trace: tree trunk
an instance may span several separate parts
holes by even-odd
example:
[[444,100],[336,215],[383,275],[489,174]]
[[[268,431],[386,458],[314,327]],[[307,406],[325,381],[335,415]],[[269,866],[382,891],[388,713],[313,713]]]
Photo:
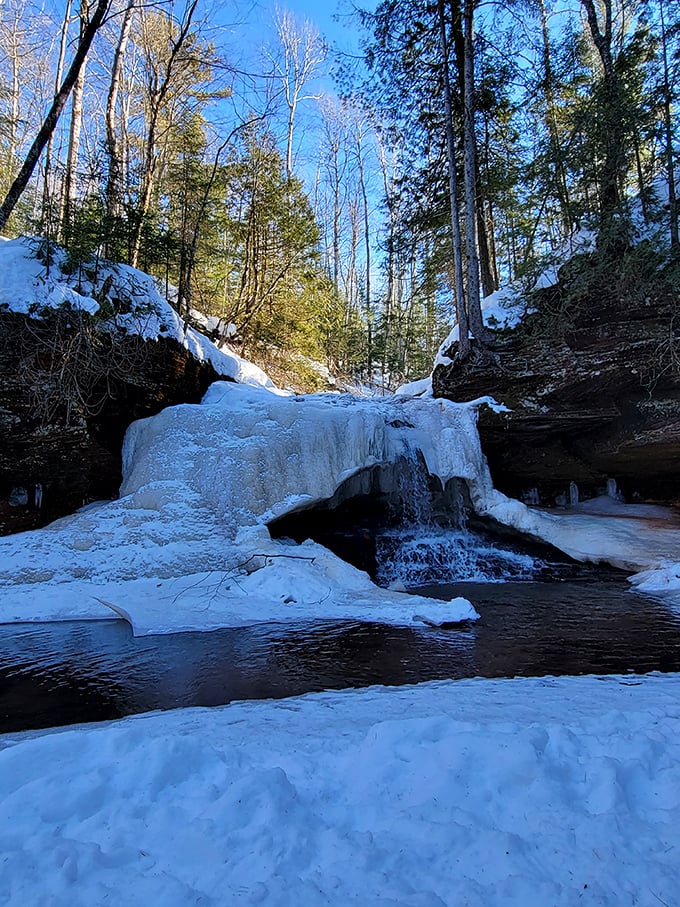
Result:
[[[53,135],[49,136],[45,152],[43,185],[42,216],[43,222],[49,234],[52,224],[52,206],[53,200],[52,195],[53,189],[50,185],[52,161],[52,149]],[[68,29],[72,5],[72,0],[67,0],[66,8],[63,21],[54,87],[55,95],[58,91],[62,79],[68,33]]]
[[120,216],[123,192],[122,157],[121,143],[116,126],[116,113],[122,73],[122,65],[128,43],[132,22],[132,14],[137,0],[129,0],[123,18],[112,66],[111,79],[107,99],[105,115],[106,127],[106,151],[108,159],[108,172],[106,188],[106,205],[109,218]]
[[[63,206],[61,218],[61,228],[62,238],[68,241],[70,233],[76,196],[78,159],[83,117],[83,99],[85,80],[86,60],[84,60],[79,72],[72,91],[71,116],[63,196]],[[80,0],[79,21],[79,28],[81,37],[87,24],[88,10],[88,0]]]
[[357,154],[359,170],[359,182],[363,205],[364,239],[366,271],[365,278],[365,312],[367,335],[367,348],[366,353],[368,378],[370,379],[373,367],[373,348],[371,294],[371,260],[370,237],[369,207],[364,168],[363,152],[361,141],[362,137],[360,131],[357,137]]
[[667,37],[666,26],[663,7],[665,0],[659,0],[664,81],[663,86],[663,113],[664,149],[669,197],[670,235],[671,248],[677,250],[680,245],[679,232],[678,203],[675,176],[673,144],[672,104],[668,58]]
[[478,193],[477,200],[477,227],[479,243],[479,257],[482,288],[482,295],[486,297],[493,293],[498,287],[495,275],[496,270],[493,258],[493,244],[490,240],[490,233],[485,215],[484,199]]
[[609,222],[612,214],[621,209],[621,197],[619,183],[619,176],[623,154],[623,136],[620,112],[620,86],[612,54],[612,0],[602,0],[604,17],[604,30],[601,32],[594,0],[580,0],[585,10],[592,38],[599,54],[603,70],[603,83],[602,114],[604,121],[600,126],[603,130],[604,158],[601,164],[600,176],[599,180],[601,211],[603,223]]
[[446,125],[447,156],[452,238],[452,246],[454,270],[454,286],[456,313],[459,330],[459,352],[462,359],[466,358],[470,353],[469,323],[463,276],[462,249],[458,203],[455,139],[453,121],[452,97],[449,66],[449,56],[444,7],[444,0],[438,0],[440,43],[443,65],[444,105]]
[[466,228],[465,232],[467,273],[467,300],[470,330],[477,340],[482,341],[486,333],[483,322],[481,309],[477,220],[477,201],[476,194],[477,182],[474,83],[474,43],[473,22],[474,0],[464,0],[464,35],[465,47],[464,70],[464,110],[463,125]]
[[81,35],[69,70],[33,143],[27,154],[22,167],[9,190],[0,208],[0,232],[4,229],[13,210],[29,182],[42,153],[57,124],[60,115],[74,86],[95,35],[103,23],[111,0],[98,0],[94,12]]
[[555,188],[564,229],[567,235],[571,233],[574,226],[564,158],[562,151],[558,126],[551,53],[549,28],[547,14],[544,0],[537,0],[540,16],[542,37],[543,75],[543,89],[546,106],[546,123],[548,130],[550,149],[550,156],[555,168]]

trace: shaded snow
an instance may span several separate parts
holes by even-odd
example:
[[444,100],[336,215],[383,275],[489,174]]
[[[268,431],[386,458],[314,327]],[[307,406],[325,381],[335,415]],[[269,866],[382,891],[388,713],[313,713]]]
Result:
[[9,907],[43,904],[90,907],[106,903],[220,907],[233,904],[434,907],[554,907],[676,904],[680,881],[677,828],[680,823],[680,676],[597,677],[462,681],[317,694],[275,702],[234,703],[219,709],[193,709],[134,717],[98,726],[0,737],[0,901]]

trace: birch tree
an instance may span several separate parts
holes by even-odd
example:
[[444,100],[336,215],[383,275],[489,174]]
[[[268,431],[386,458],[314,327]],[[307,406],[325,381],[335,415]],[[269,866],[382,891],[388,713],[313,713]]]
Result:
[[299,22],[290,11],[277,9],[276,14],[276,27],[282,51],[280,55],[273,55],[274,68],[280,82],[287,111],[286,144],[285,164],[288,177],[292,177],[294,130],[298,106],[304,100],[319,100],[320,94],[307,93],[309,84],[317,74],[327,55],[327,44],[313,24],[307,18]]
[[44,149],[53,133],[64,107],[77,80],[94,38],[104,22],[109,9],[111,0],[93,0],[88,9],[87,22],[80,35],[69,69],[57,92],[19,172],[9,189],[0,209],[0,232],[4,229],[13,210],[28,184]]

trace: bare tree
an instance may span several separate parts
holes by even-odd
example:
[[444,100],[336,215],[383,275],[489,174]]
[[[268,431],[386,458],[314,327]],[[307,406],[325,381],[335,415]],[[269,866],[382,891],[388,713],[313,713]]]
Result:
[[110,217],[120,214],[120,203],[122,196],[122,160],[123,156],[121,132],[117,127],[117,110],[122,74],[122,68],[132,24],[132,15],[138,0],[128,0],[123,15],[113,60],[110,83],[107,97],[105,114],[106,130],[106,149],[108,160],[108,174],[106,188],[106,196],[107,212]]
[[277,9],[276,14],[276,26],[283,53],[282,57],[272,56],[275,70],[280,80],[288,112],[286,146],[286,171],[289,178],[292,174],[294,124],[298,105],[303,100],[319,99],[319,95],[303,93],[305,88],[314,77],[327,55],[327,44],[313,24],[308,20],[298,21],[290,11]]
[[[83,99],[85,83],[86,58],[80,69],[73,88],[71,103],[71,117],[69,131],[69,136],[63,195],[63,207],[61,220],[63,233],[67,235],[72,218],[76,195],[78,158],[83,119]],[[88,0],[80,0],[79,19],[79,27],[81,36],[87,24],[88,14]]]
[[373,318],[371,292],[371,249],[370,212],[366,173],[366,147],[367,125],[364,117],[359,114],[355,118],[354,125],[355,153],[358,170],[359,184],[363,212],[363,232],[365,263],[364,309],[367,335],[367,342],[366,357],[367,373],[370,377],[373,365]]
[[[51,185],[52,154],[53,135],[51,135],[48,140],[45,152],[44,165],[43,194],[43,221],[49,225],[51,221],[51,214],[53,190]],[[72,5],[72,0],[67,0],[66,7],[62,24],[54,87],[54,94],[58,92],[63,76],[63,71],[66,55],[66,50]]]
[[158,143],[162,117],[169,94],[177,84],[177,76],[193,66],[185,52],[198,0],[189,0],[179,21],[172,14],[146,13],[142,20],[142,42],[145,72],[144,97],[147,115],[146,131],[143,149],[136,223],[132,236],[130,262],[133,266],[137,265],[141,246],[144,221],[149,211],[159,165]]

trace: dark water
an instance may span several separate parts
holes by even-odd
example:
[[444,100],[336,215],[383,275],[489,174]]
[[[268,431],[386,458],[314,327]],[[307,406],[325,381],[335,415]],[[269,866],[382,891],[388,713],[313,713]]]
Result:
[[278,698],[313,691],[380,684],[396,685],[443,678],[535,676],[550,674],[618,673],[680,670],[680,617],[654,600],[631,593],[625,583],[609,582],[466,584],[431,588],[439,597],[465,595],[476,605],[482,620],[461,628],[444,630],[348,623],[265,624],[243,629],[136,638],[122,620],[0,626],[0,732],[114,718],[144,711],[191,706],[212,706],[238,699]]

